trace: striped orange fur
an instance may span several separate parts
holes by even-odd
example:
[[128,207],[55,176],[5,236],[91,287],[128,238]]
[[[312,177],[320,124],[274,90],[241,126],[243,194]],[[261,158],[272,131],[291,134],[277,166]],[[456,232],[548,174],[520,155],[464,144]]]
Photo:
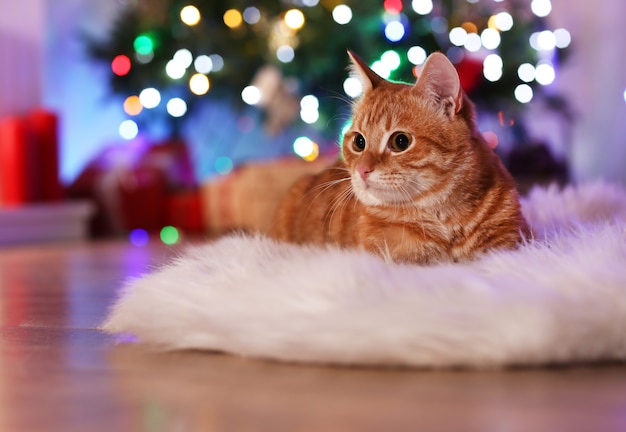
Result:
[[477,129],[473,105],[461,90],[457,72],[445,56],[436,52],[429,57],[415,85],[392,83],[378,76],[357,57],[350,52],[354,72],[362,81],[364,92],[353,108],[352,126],[344,136],[342,151],[343,158],[320,174],[303,178],[290,189],[277,210],[270,235],[276,239],[297,243],[332,244],[349,248],[362,248],[398,262],[425,263],[469,260],[490,249],[514,248],[531,232],[522,214],[514,181]]

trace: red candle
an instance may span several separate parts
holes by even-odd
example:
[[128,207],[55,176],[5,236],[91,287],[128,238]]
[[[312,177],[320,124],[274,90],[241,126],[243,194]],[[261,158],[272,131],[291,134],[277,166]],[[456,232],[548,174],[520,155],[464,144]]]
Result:
[[56,201],[61,199],[63,194],[61,184],[59,178],[59,156],[58,133],[58,118],[56,114],[42,109],[38,109],[31,112],[28,116],[28,122],[33,138],[36,155],[35,167],[39,175],[39,193],[37,198],[44,201]]
[[32,149],[29,140],[29,133],[26,121],[18,117],[8,117],[0,120],[0,202],[5,206],[10,206],[22,204],[30,200],[33,194],[34,186],[33,182],[28,175],[28,167],[32,154]]

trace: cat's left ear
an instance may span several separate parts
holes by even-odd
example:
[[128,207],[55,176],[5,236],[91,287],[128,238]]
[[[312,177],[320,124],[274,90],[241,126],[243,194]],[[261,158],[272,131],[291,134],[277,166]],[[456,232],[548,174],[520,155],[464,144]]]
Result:
[[424,96],[430,99],[444,110],[447,116],[452,119],[454,115],[460,111],[463,106],[463,95],[458,74],[454,66],[444,54],[440,53],[433,53],[427,59],[423,67],[419,78],[416,83],[414,89]]
[[386,80],[384,79],[371,70],[365,62],[357,55],[351,51],[348,50],[348,54],[351,60],[351,73],[358,78],[362,85],[363,93],[365,93],[377,87]]

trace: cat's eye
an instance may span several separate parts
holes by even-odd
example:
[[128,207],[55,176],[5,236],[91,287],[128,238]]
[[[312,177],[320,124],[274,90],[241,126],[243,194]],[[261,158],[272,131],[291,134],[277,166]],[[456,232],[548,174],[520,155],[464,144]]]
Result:
[[396,152],[402,152],[408,149],[412,142],[411,135],[403,132],[396,132],[392,134],[389,143],[389,147],[391,151]]
[[364,150],[366,146],[366,141],[362,134],[357,134],[354,138],[353,143],[353,147],[354,151],[359,152],[365,151]]

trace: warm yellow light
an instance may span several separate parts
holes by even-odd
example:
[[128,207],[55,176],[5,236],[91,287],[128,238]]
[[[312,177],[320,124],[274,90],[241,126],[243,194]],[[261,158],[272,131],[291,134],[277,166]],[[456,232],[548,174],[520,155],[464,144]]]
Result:
[[298,30],[302,28],[305,22],[305,18],[303,13],[297,9],[291,9],[285,13],[284,19],[287,26],[293,30]]
[[135,116],[141,113],[143,107],[138,96],[134,95],[126,98],[124,102],[123,107],[125,113],[131,116]]
[[193,75],[190,79],[189,84],[190,89],[194,94],[199,95],[203,95],[207,93],[210,87],[210,83],[208,77],[203,74],[198,73]]
[[193,26],[199,23],[201,16],[199,10],[195,6],[189,5],[182,8],[180,14],[181,21],[187,25]]
[[224,22],[228,27],[233,29],[238,27],[242,24],[243,20],[242,14],[238,10],[234,9],[228,9],[224,14],[223,18]]
[[313,142],[312,144],[312,148],[309,154],[305,155],[303,159],[309,162],[311,162],[317,159],[319,155],[319,147],[317,143]]
[[499,30],[496,24],[496,15],[492,15],[488,20],[487,26],[492,29]]
[[468,34],[473,33],[478,33],[478,29],[476,25],[474,23],[470,22],[464,22],[461,26]]

